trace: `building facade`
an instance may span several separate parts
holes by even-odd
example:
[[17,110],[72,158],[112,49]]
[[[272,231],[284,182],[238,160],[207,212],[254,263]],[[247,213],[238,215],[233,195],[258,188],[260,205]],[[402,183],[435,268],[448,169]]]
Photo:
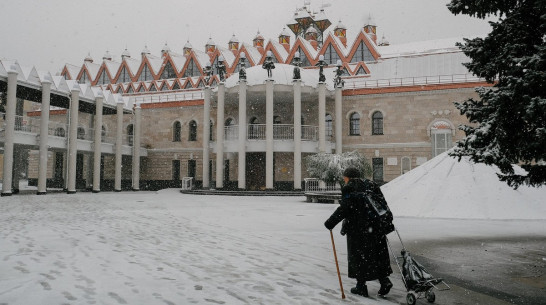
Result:
[[[347,41],[347,28],[340,22],[329,31],[331,23],[321,10],[317,15],[303,8],[295,14],[293,19],[276,39],[266,41],[259,32],[251,43],[240,43],[234,34],[224,48],[210,39],[203,49],[195,49],[188,41],[179,54],[165,45],[160,56],[154,56],[145,48],[136,59],[125,49],[119,62],[106,53],[98,64],[88,55],[82,65],[65,65],[54,84],[58,87],[78,85],[94,103],[99,95],[107,96],[113,106],[121,96],[125,110],[111,111],[100,119],[100,142],[95,138],[88,150],[76,147],[77,189],[155,189],[180,186],[188,176],[197,188],[260,190],[266,189],[285,190],[302,189],[306,177],[305,157],[319,152],[338,153],[355,150],[361,152],[373,167],[373,180],[385,183],[407,172],[448,149],[465,134],[456,127],[468,121],[455,110],[454,102],[476,97],[475,87],[490,85],[468,72],[462,63],[470,60],[455,46],[455,39],[419,42],[391,46],[385,39],[377,39],[377,27],[371,20],[357,32],[353,41]],[[16,144],[15,148],[28,152],[28,183],[38,184],[40,163],[46,162],[47,186],[67,186],[69,148],[48,149],[47,162],[35,146]],[[97,110],[84,112],[80,114],[75,136],[79,141],[96,134]],[[60,138],[70,130],[70,107],[60,105],[50,110],[49,120],[66,130],[51,134]],[[43,102],[22,97],[29,103],[37,103],[32,110],[21,113],[25,121],[40,120],[43,112]],[[0,75],[0,90],[8,95],[7,68]],[[334,77],[339,68],[344,86],[334,85]],[[95,148],[109,142],[115,147],[109,152]],[[262,66],[270,60],[275,66],[270,75]],[[300,67],[300,78],[295,80],[294,71],[295,63]],[[100,171],[100,188],[93,176]],[[29,80],[22,70],[21,82]]]

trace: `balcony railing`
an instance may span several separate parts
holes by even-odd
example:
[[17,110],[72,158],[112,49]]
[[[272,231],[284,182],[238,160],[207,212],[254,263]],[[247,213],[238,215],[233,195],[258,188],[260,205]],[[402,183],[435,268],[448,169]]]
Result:
[[[273,124],[273,140],[294,140],[294,126],[287,124]],[[266,124],[249,124],[247,127],[247,140],[266,140]],[[318,141],[318,126],[302,125],[301,130],[301,139],[305,141]],[[233,125],[231,126],[226,126],[224,132],[225,140],[237,140],[239,137],[238,133],[239,129],[239,125]]]
[[384,87],[391,87],[410,86],[423,85],[446,84],[458,83],[477,82],[485,81],[485,78],[480,78],[472,74],[454,74],[452,75],[443,75],[431,76],[413,77],[401,78],[381,79],[371,80],[363,78],[349,78],[345,79],[345,89],[377,88]]

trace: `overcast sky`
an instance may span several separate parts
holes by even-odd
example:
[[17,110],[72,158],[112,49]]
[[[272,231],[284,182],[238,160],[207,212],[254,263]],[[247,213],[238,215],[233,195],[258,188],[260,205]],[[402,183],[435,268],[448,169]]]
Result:
[[[139,56],[145,45],[157,57],[166,42],[173,52],[182,53],[182,48],[188,39],[194,48],[203,50],[209,36],[219,45],[226,47],[231,36],[235,34],[241,42],[251,43],[258,30],[268,39],[276,39],[292,16],[296,8],[303,6],[304,1],[284,0],[200,0],[196,1],[172,0],[153,1],[145,0],[95,0],[91,1],[77,0],[0,0],[0,58],[15,59],[22,65],[35,66],[40,70],[48,70],[54,73],[59,72],[65,63],[81,65],[88,52],[99,63],[107,49],[116,61],[120,61],[121,54],[126,47],[133,57]],[[456,37],[470,37],[483,36],[491,30],[486,21],[459,15],[455,16],[446,9],[447,0],[311,0],[311,9],[318,11],[323,4],[331,4],[324,9],[332,24],[329,31],[341,20],[347,28],[348,40],[351,44],[355,36],[371,14],[377,26],[379,39],[384,35],[393,44]]]

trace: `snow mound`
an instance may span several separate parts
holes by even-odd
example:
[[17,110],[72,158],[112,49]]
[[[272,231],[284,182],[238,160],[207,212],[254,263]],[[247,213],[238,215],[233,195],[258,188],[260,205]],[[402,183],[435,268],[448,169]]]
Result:
[[[392,211],[395,216],[442,218],[487,219],[546,219],[546,187],[537,188],[522,186],[515,190],[499,180],[496,174],[500,172],[497,167],[473,163],[468,158],[464,158],[459,162],[454,158],[449,156],[446,152],[432,159],[420,166],[382,186],[382,190]],[[518,171],[523,169],[516,167]]]

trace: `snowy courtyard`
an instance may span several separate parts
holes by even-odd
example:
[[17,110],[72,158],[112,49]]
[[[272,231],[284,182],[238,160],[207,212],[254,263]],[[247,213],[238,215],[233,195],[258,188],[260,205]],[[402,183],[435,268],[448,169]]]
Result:
[[[276,197],[212,196],[181,194],[178,189],[167,189],[158,192],[88,193],[82,192],[72,195],[53,193],[43,196],[23,194],[0,198],[0,305],[67,304],[405,304],[406,292],[395,264],[391,278],[395,286],[385,301],[376,297],[378,282],[369,282],[370,298],[355,296],[348,291],[356,282],[347,278],[346,242],[336,226],[334,235],[346,298],[342,301],[330,236],[323,223],[337,206],[333,204],[306,203],[304,197]],[[505,202],[513,199],[503,185],[486,177],[488,171],[478,166],[471,167],[473,175],[479,178],[469,177],[464,163],[451,164],[449,160],[435,159],[382,187],[395,216],[395,223],[409,251],[435,260],[437,266],[448,267],[446,273],[455,277],[471,269],[482,275],[481,281],[488,282],[488,269],[498,268],[497,263],[511,263],[523,281],[534,281],[530,285],[539,285],[538,295],[544,294],[544,279],[546,227],[546,215],[542,202],[545,189],[514,191],[533,195],[526,197],[527,202]],[[436,292],[436,304],[520,304],[502,301],[447,281],[452,290]],[[504,239],[537,241],[528,249],[537,261],[525,262],[523,258],[516,262],[509,255],[514,248],[499,241]],[[447,190],[432,192],[430,186],[440,178],[465,190],[458,198]],[[480,204],[461,202],[477,197],[469,193],[478,181],[484,181],[480,188],[483,196],[500,195]],[[470,240],[477,245],[471,252],[456,244]],[[396,252],[400,250],[400,243],[395,234],[388,236]],[[430,200],[415,199],[417,195],[410,192],[409,180],[416,191]],[[507,294],[520,295],[522,290],[499,287]],[[395,191],[408,188],[404,196]],[[416,304],[427,304],[426,300],[420,299]],[[439,203],[429,207],[431,199]],[[437,269],[430,265],[432,274]],[[475,259],[482,257],[483,264]]]

